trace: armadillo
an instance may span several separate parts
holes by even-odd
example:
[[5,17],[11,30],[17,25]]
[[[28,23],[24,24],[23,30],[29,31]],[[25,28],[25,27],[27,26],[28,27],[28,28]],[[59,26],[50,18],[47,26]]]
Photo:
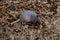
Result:
[[38,13],[37,15],[34,11],[28,10],[24,10],[23,14],[22,12],[20,16],[19,14],[19,19],[16,21],[11,23],[13,24],[19,21],[22,22],[26,22],[26,23],[30,22],[35,23],[39,21]]

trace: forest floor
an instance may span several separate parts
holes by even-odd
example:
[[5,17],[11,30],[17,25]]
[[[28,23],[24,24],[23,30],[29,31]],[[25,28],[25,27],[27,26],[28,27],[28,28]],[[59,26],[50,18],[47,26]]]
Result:
[[[60,40],[60,0],[0,0],[0,40]],[[19,20],[19,16],[23,11],[24,10],[30,10],[34,11],[38,14],[40,15],[41,19],[40,23],[41,23],[39,26],[39,28],[30,28],[33,26],[24,25],[20,25],[20,22],[18,22],[16,23],[11,25],[11,23],[17,20],[18,18]]]

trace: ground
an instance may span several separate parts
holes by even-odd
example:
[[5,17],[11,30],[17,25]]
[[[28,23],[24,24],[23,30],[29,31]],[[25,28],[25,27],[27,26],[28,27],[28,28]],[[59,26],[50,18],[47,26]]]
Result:
[[[0,40],[60,40],[60,0],[0,0]],[[19,15],[25,10],[31,10],[35,12],[40,15],[40,19],[41,17],[40,22],[41,24],[38,26],[40,27],[36,26],[33,27],[33,24],[32,26],[26,25],[20,25],[20,22],[19,22],[12,24],[11,23],[17,20],[18,18],[19,20]],[[35,27],[39,27],[37,28],[33,28]]]

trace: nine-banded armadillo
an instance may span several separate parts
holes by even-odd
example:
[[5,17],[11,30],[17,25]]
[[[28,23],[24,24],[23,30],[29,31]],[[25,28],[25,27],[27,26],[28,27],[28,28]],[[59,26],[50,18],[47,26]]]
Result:
[[19,21],[22,22],[29,23],[27,22],[31,23],[34,23],[39,22],[39,18],[37,14],[33,11],[29,10],[24,10],[24,12],[18,17],[21,18],[16,21],[11,24],[13,24]]

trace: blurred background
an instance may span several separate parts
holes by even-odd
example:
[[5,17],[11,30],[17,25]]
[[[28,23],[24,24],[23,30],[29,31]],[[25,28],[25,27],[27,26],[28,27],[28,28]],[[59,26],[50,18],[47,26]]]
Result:
[[[60,40],[60,0],[0,0],[0,40]],[[35,12],[40,15],[41,19],[40,23],[42,23],[38,26],[40,27],[35,29],[34,27],[39,27],[37,26],[32,26],[24,25],[20,25],[20,22],[15,23],[11,25],[11,23],[17,20],[18,18],[19,20],[19,16],[23,11],[24,10],[31,10]],[[32,27],[34,28],[31,28]]]

